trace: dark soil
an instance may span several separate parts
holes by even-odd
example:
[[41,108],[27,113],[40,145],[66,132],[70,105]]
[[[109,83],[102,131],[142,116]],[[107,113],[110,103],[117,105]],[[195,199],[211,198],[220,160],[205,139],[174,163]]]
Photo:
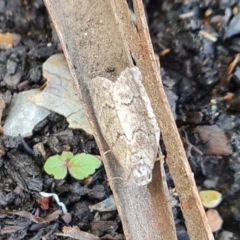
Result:
[[[219,240],[225,230],[233,233],[236,240],[240,238],[240,156],[239,152],[240,144],[240,87],[239,62],[234,67],[232,72],[228,73],[228,67],[240,50],[240,28],[230,22],[235,17],[238,24],[238,14],[234,12],[240,8],[240,4],[237,0],[199,1],[188,0],[185,4],[179,1],[159,0],[150,0],[145,2],[150,32],[155,52],[160,58],[162,79],[185,146],[197,185],[201,189],[209,188],[217,190],[223,194],[223,202],[217,208],[224,222],[222,229],[214,235]],[[55,180],[43,170],[44,159],[37,146],[41,145],[48,156],[59,154],[65,150],[71,150],[74,154],[84,152],[94,154],[99,153],[94,139],[83,131],[69,129],[65,118],[52,112],[48,117],[35,127],[33,136],[29,138],[14,137],[3,135],[0,139],[0,209],[6,212],[0,212],[0,231],[9,228],[9,232],[0,235],[0,239],[54,239],[67,239],[54,234],[61,231],[66,224],[62,218],[43,224],[34,223],[27,218],[7,214],[7,210],[26,211],[44,217],[60,208],[52,198],[48,209],[42,210],[40,192],[55,192],[67,207],[72,216],[71,226],[77,226],[83,231],[88,231],[104,239],[124,239],[122,232],[121,223],[116,210],[103,213],[95,211],[90,212],[89,206],[100,202],[109,197],[111,193],[103,167],[94,174],[89,184],[74,179],[70,176],[63,180]],[[56,33],[52,30],[46,10],[41,0],[0,0],[0,28],[3,33],[8,32],[20,35],[20,41],[11,48],[0,50],[0,93],[8,108],[11,101],[11,97],[14,93],[40,87],[45,83],[41,71],[43,62],[52,55],[61,51]],[[184,222],[179,207],[173,208],[179,239],[188,239],[184,227]],[[211,36],[216,37],[216,42],[201,35],[200,30],[208,32]],[[207,130],[210,137],[207,141],[201,133],[206,129],[205,125],[214,127]],[[174,188],[169,175],[169,187]],[[219,133],[217,141],[214,136]],[[190,17],[185,15],[191,13]]]

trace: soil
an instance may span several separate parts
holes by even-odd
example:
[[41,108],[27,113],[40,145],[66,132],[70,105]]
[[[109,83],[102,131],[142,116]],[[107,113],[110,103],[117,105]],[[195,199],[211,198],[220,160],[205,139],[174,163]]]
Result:
[[[199,1],[190,0],[185,2],[164,0],[149,0],[144,2],[154,49],[160,60],[163,83],[184,144],[197,185],[201,190],[212,189],[219,191],[223,196],[223,202],[216,208],[223,219],[223,228],[215,233],[215,239],[223,239],[223,233],[231,232],[233,239],[240,239],[240,163],[239,159],[240,137],[240,90],[240,70],[237,55],[240,49],[238,15],[240,4],[237,0]],[[89,231],[102,239],[124,239],[121,223],[116,210],[105,212],[91,211],[89,206],[100,202],[109,197],[111,193],[103,166],[94,174],[88,183],[76,180],[69,176],[62,180],[56,180],[42,169],[45,160],[37,146],[42,145],[47,156],[58,154],[67,149],[71,150],[74,154],[84,152],[92,154],[99,154],[94,138],[83,131],[69,129],[65,117],[52,113],[35,127],[32,137],[26,138],[2,135],[0,139],[0,220],[1,239],[63,239],[67,237],[55,236],[66,224],[62,218],[45,223],[35,223],[28,218],[10,214],[10,211],[26,211],[44,218],[60,208],[53,199],[45,210],[39,192],[54,192],[65,203],[72,218],[70,226],[77,226],[83,231]],[[41,87],[44,83],[42,75],[42,64],[50,56],[61,51],[59,41],[51,25],[42,0],[0,0],[0,28],[3,33],[14,33],[18,37],[13,47],[0,49],[0,94],[8,109],[13,93]],[[173,210],[179,239],[188,239],[179,207],[175,203]],[[175,188],[168,173],[169,189]],[[3,124],[7,116],[7,112],[2,119]]]

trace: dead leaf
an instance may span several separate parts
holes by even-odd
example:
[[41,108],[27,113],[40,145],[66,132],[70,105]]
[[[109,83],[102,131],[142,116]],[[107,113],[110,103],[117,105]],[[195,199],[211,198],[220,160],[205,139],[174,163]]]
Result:
[[1,210],[0,213],[5,214],[17,215],[28,219],[38,224],[43,223],[47,223],[52,221],[58,219],[59,215],[63,213],[62,212],[61,210],[57,210],[47,216],[43,218],[39,217],[35,217],[34,215],[29,212],[25,211],[15,211],[17,212],[7,211]]
[[54,220],[58,219],[59,215],[63,213],[62,212],[61,210],[57,210],[55,211],[44,218],[40,218],[40,221],[38,217],[39,223],[47,223]]
[[44,62],[43,67],[43,76],[47,79],[46,86],[41,92],[28,98],[33,103],[39,106],[44,107],[50,110],[58,113],[66,117],[69,123],[69,127],[75,129],[83,129],[90,134],[94,134],[93,133],[79,99],[78,93],[66,61],[63,54],[55,54],[49,58]]
[[25,228],[21,226],[7,226],[5,227],[2,229],[1,228],[0,234],[4,234],[13,233],[17,231],[23,229],[21,228]]
[[78,226],[69,227],[65,226],[64,226],[62,231],[64,232],[62,233],[55,233],[55,235],[60,236],[64,236],[69,237],[80,240],[100,240],[100,238],[96,236],[94,236],[94,235],[87,232],[81,231],[78,227]]
[[72,217],[71,213],[67,212],[62,216],[63,221],[67,224],[69,224],[71,222],[72,218]]

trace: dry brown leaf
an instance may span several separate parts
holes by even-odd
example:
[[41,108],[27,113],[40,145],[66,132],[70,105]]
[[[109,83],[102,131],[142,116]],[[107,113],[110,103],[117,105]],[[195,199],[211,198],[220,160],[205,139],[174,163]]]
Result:
[[4,227],[2,230],[1,228],[0,234],[4,234],[13,233],[23,228],[22,226],[8,226]]
[[62,218],[65,223],[68,224],[71,222],[72,218],[72,217],[71,213],[67,212],[63,215],[62,214]]
[[63,214],[62,213],[62,212],[61,210],[57,210],[52,213],[43,218],[37,218],[40,224],[41,223],[47,223],[52,221],[58,219],[59,215]]
[[28,219],[34,222],[39,224],[42,223],[47,223],[52,221],[58,219],[59,215],[63,212],[61,210],[57,210],[43,218],[34,216],[34,215],[29,212],[25,211],[16,211],[16,212],[0,210],[2,214],[6,214],[17,215]]
[[69,237],[80,240],[100,240],[100,238],[96,236],[94,236],[94,235],[87,232],[81,231],[78,227],[78,226],[69,227],[65,226],[63,228],[63,233],[57,233],[54,235]]
[[44,63],[42,68],[43,72],[43,75],[47,80],[45,88],[40,92],[28,98],[33,103],[37,105],[58,113],[66,117],[70,128],[77,129],[84,129],[87,133],[92,134],[93,133],[82,107],[78,94],[77,90],[70,72],[68,66],[63,54],[55,54],[48,58]]

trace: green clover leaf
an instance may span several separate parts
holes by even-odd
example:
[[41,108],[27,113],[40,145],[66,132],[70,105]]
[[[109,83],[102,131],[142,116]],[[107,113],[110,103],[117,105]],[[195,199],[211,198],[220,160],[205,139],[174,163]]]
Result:
[[60,158],[61,158],[62,161],[71,160],[69,159],[73,158],[73,156],[72,152],[69,152],[63,151]]
[[55,179],[64,179],[66,177],[67,173],[67,171],[66,160],[62,160],[60,155],[56,155],[47,159],[47,160],[44,165],[44,169],[49,175],[53,174]]
[[101,162],[99,159],[92,155],[84,153],[83,153],[75,155],[69,162],[69,166],[68,169],[71,175],[75,178],[81,180],[87,177],[95,172],[95,170],[101,166]]
[[44,165],[44,169],[48,174],[53,175],[55,179],[63,179],[66,177],[67,173],[67,169],[68,169],[71,175],[75,178],[79,180],[81,180],[87,177],[95,172],[95,170],[101,166],[101,161],[97,158],[92,155],[83,153],[75,155],[75,156],[70,152],[62,152],[62,154],[60,155],[56,155],[49,158],[47,160]]

